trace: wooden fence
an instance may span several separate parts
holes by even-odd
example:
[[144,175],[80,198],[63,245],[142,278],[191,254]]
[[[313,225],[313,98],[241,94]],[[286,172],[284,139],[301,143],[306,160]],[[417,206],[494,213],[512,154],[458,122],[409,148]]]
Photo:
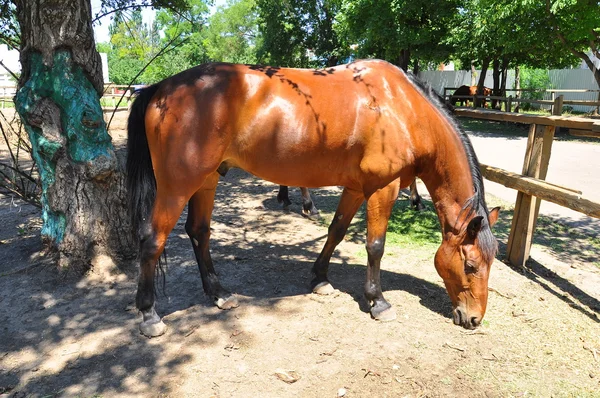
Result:
[[[119,85],[109,84],[104,86],[104,92],[102,97],[104,104],[104,108],[108,108],[112,110],[121,100],[119,107],[129,108],[134,88],[126,85]],[[13,98],[16,93],[16,86],[0,86],[0,108],[10,107],[14,107]]]
[[[584,100],[564,100],[564,95],[557,95],[557,93],[600,93],[600,90],[574,89],[550,89],[543,91],[551,94],[551,100],[538,100],[522,98],[515,96],[504,97],[491,95],[491,96],[478,95],[470,96],[455,96],[447,92],[453,92],[458,88],[449,87],[445,87],[443,97],[446,99],[454,98],[460,100],[467,100],[471,101],[471,106],[475,107],[477,99],[482,100],[495,100],[504,105],[504,110],[509,112],[513,110],[513,104],[528,103],[549,106],[551,114],[562,114],[563,106],[584,106],[600,108],[600,101]],[[539,92],[539,90],[527,89],[507,89],[504,91],[521,93],[526,92]],[[557,102],[560,98],[560,107],[556,108]]]
[[483,176],[487,179],[518,191],[507,248],[507,261],[514,266],[524,266],[528,258],[536,225],[541,200],[549,201],[596,218],[600,218],[600,203],[583,198],[581,192],[573,189],[556,185],[545,181],[547,173],[555,130],[558,126],[576,130],[578,134],[590,137],[600,138],[600,121],[592,119],[576,117],[565,117],[556,115],[548,116],[543,116],[476,109],[457,108],[456,115],[460,116],[480,119],[530,124],[526,153],[521,174],[513,173],[481,163],[481,169]]

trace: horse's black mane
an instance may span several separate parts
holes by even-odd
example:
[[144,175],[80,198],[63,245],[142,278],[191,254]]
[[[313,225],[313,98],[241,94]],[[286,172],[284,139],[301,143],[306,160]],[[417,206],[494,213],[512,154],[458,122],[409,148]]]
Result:
[[483,179],[480,169],[478,160],[469,137],[459,126],[453,114],[454,108],[429,85],[425,83],[411,73],[407,74],[409,79],[442,113],[457,133],[464,147],[472,177],[475,193],[464,205],[462,211],[467,212],[469,217],[472,214],[483,217],[482,227],[478,235],[479,248],[486,263],[490,264],[497,252],[497,241],[493,235],[489,223],[489,211],[485,202],[485,193]]

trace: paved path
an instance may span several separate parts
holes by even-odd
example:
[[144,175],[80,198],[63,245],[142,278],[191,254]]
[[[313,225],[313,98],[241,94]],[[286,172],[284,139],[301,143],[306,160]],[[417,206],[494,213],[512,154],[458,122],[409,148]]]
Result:
[[[554,140],[548,173],[546,180],[553,183],[582,191],[585,198],[600,202],[600,144],[585,142],[559,140]],[[516,173],[521,173],[527,141],[527,137],[507,136],[502,136],[486,133],[468,132],[480,162]],[[596,233],[600,233],[600,220],[558,205],[549,202],[543,201],[540,208],[540,213],[557,218],[569,224],[584,228]],[[505,187],[499,184],[486,180],[485,185],[488,192],[506,201],[514,204],[517,196],[517,191]]]

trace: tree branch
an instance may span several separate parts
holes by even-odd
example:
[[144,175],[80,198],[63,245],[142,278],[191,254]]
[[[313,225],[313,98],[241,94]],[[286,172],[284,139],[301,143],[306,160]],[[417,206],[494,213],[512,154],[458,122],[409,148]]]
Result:
[[592,28],[590,31],[592,37],[590,40],[590,47],[592,51],[593,55],[600,59],[600,52],[596,43],[596,42],[600,42],[600,34],[596,33]]
[[1,34],[0,35],[0,39],[6,43],[11,49],[15,50],[19,50],[20,48],[20,40],[18,40],[18,36],[14,36],[16,37],[16,39],[7,35]]
[[[178,39],[182,35],[182,31],[174,38],[165,45],[156,55],[151,58],[148,62],[138,73],[132,80],[124,91],[123,95],[120,98],[114,109],[110,119],[107,125],[107,130],[108,130],[113,119],[117,109],[125,95],[130,88],[133,83],[147,68],[152,62],[160,56],[171,50],[167,48]],[[186,38],[179,44],[181,44],[188,40]]]
[[558,39],[562,44],[566,46],[569,51],[574,55],[584,60],[584,61],[592,71],[594,69],[594,65],[591,61],[589,57],[583,52],[576,50],[574,46],[569,43],[565,37],[561,32],[557,23],[550,9],[550,0],[546,0],[546,9],[547,15],[551,22]]
[[19,79],[19,77],[14,73],[0,60],[0,66],[2,66],[17,82]]
[[127,6],[119,7],[112,10],[96,16],[92,21],[92,23],[94,23],[100,19],[110,14],[129,9],[134,8],[148,7],[152,7],[152,5],[150,4],[134,4],[136,5],[131,5]]

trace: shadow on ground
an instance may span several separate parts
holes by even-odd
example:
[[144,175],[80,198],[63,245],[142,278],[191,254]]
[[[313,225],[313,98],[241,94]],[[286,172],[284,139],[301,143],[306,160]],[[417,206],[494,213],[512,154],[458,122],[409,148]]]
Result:
[[[137,327],[139,316],[134,306],[136,282],[121,275],[79,277],[58,272],[49,264],[40,266],[36,253],[39,249],[39,228],[26,240],[18,240],[25,250],[22,258],[0,265],[0,291],[11,293],[0,296],[0,321],[4,330],[0,345],[0,391],[17,396],[81,396],[111,394],[134,395],[168,395],[173,393],[171,379],[185,373],[182,369],[190,363],[190,356],[182,355],[165,362],[165,349],[159,340],[149,340],[139,335]],[[294,235],[289,217],[301,217],[299,198],[286,218],[275,198],[277,186],[267,185],[244,173],[236,171],[224,178],[218,189],[213,229],[230,231],[229,236],[219,232],[211,242],[214,261],[223,285],[238,295],[243,306],[268,313],[282,298],[308,294],[312,263],[317,256],[327,231],[323,225],[320,236],[308,236],[300,242],[274,243],[250,233],[259,228],[266,233]],[[170,265],[167,274],[166,295],[159,294],[157,305],[159,313],[166,318],[170,328],[169,341],[181,339],[183,345],[193,326],[229,334],[236,311],[218,311],[204,294],[189,240],[183,229],[185,212],[170,237],[167,247]],[[434,312],[446,316],[451,310],[446,293],[440,286],[414,276],[382,271],[383,291],[400,290],[418,297],[422,305]],[[330,270],[331,281],[337,289],[351,296],[357,302],[357,310],[369,311],[362,292],[365,280],[365,266],[336,252]],[[317,203],[333,202],[338,195],[336,191],[321,190],[316,197]],[[215,339],[200,336],[199,347],[215,345]],[[36,217],[34,212],[23,214],[23,223]],[[10,256],[5,246],[0,246],[0,257]],[[256,203],[238,203],[256,198]],[[294,308],[300,314],[303,308]]]

